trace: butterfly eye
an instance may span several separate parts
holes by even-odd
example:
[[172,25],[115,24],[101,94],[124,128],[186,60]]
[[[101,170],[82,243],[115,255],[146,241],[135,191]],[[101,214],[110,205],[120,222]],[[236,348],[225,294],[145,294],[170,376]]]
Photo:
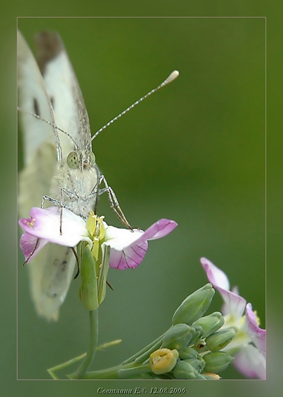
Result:
[[68,166],[72,169],[78,169],[79,167],[79,161],[78,156],[76,152],[73,152],[69,153],[69,154],[67,158],[67,162]]

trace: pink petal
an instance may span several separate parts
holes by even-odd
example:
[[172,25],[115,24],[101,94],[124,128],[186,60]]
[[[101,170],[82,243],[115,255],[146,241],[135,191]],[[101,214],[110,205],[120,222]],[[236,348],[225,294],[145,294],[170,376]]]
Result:
[[259,352],[255,346],[249,344],[244,346],[239,353],[235,355],[233,363],[237,370],[245,376],[251,378],[259,378],[265,380],[266,378],[266,362],[264,356]]
[[246,304],[246,300],[242,297],[230,291],[224,290],[220,288],[216,287],[217,291],[218,290],[222,297],[225,303],[222,310],[224,315],[230,314],[234,316],[237,319],[241,318],[244,312]]
[[111,248],[110,255],[110,261],[109,265],[111,268],[115,268],[120,270],[124,270],[130,268],[134,269],[140,264],[144,257],[147,251],[148,247],[148,241],[144,241],[139,243],[135,243],[127,247],[121,251],[114,249],[116,248]]
[[140,240],[153,240],[158,239],[164,237],[173,231],[178,225],[175,221],[169,220],[164,218],[159,220],[149,227],[140,238]]
[[223,310],[223,315],[229,314],[233,314],[237,319],[241,317],[245,309],[246,304],[246,300],[244,298],[233,292],[229,291],[229,281],[225,273],[214,265],[212,262],[205,258],[201,258],[201,263],[206,273],[208,279],[211,284],[218,290],[222,297],[225,303]]
[[210,261],[204,257],[200,259],[202,265],[207,275],[207,277],[210,283],[215,287],[219,287],[226,290],[230,291],[230,285],[229,280],[224,272],[217,267]]
[[[149,227],[145,232],[138,230],[130,231],[111,227],[107,228],[105,237],[106,241],[105,244],[110,245],[111,249],[110,256],[110,267],[122,270],[130,268],[136,268],[142,261],[148,249],[148,244],[147,240],[152,240],[164,237],[177,227],[177,223],[171,220],[165,219],[161,219]],[[111,235],[111,239],[107,240],[107,234]]]
[[31,217],[32,218],[28,219],[23,218],[19,220],[20,226],[29,234],[37,238],[43,239],[56,244],[72,247],[76,246],[81,240],[84,240],[90,242],[84,220],[67,209],[63,209],[62,226],[62,235],[60,235],[60,211],[58,207],[51,207],[44,209],[33,207],[30,213]]
[[262,329],[259,327],[256,319],[256,314],[252,311],[252,306],[249,302],[246,307],[246,322],[248,330],[248,333],[251,338],[252,342],[253,342],[264,357],[266,357],[266,330]]
[[26,263],[29,263],[48,242],[48,241],[43,239],[39,239],[27,233],[25,233],[21,236],[20,241],[20,247],[25,257]]

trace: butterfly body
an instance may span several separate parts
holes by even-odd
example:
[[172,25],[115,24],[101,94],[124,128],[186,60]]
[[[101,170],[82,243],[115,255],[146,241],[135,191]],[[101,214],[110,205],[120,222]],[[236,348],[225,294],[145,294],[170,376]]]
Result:
[[63,159],[62,162],[57,165],[57,168],[51,182],[50,195],[59,202],[62,200],[62,205],[83,218],[86,219],[95,206],[98,196],[99,191],[98,187],[99,183],[99,172],[98,168],[93,160],[93,153],[87,150],[78,150],[69,153],[67,159]]

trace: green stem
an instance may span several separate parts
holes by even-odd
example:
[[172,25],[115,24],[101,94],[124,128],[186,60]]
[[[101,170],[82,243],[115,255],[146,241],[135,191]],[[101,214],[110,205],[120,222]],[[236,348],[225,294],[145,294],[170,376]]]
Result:
[[135,359],[135,361],[137,364],[142,363],[147,359],[149,358],[150,354],[157,350],[161,347],[162,341],[162,337],[160,337],[158,341],[142,354]]
[[[86,357],[87,353],[84,353],[67,361],[51,368],[49,369],[47,369],[47,371],[51,376],[54,379],[59,379],[56,373],[54,373],[65,368],[81,360]],[[107,342],[98,346],[96,350],[99,351],[99,350],[103,350],[110,347],[118,344],[121,343],[121,339],[117,339],[110,342]]]
[[133,355],[124,361],[123,362],[122,364],[127,364],[133,362],[139,357],[150,350],[153,346],[154,346],[159,342],[161,341],[164,335],[163,333],[162,335],[155,339],[155,340],[145,347],[138,352]]
[[54,379],[59,379],[58,376],[54,373],[69,366],[81,360],[85,357],[86,357],[86,353],[83,353],[83,354],[65,362],[49,369],[47,369],[47,371],[51,376]]
[[[121,379],[130,377],[136,377],[142,373],[146,373],[151,371],[149,365],[136,365],[131,363],[124,365],[122,364],[106,369],[95,371],[85,373],[81,378],[86,379]],[[72,379],[76,378],[76,374],[72,374],[67,377]]]
[[75,375],[76,378],[82,378],[90,366],[93,360],[96,351],[98,339],[98,309],[90,311],[89,310],[90,330],[90,340],[88,350],[85,359],[76,372]]

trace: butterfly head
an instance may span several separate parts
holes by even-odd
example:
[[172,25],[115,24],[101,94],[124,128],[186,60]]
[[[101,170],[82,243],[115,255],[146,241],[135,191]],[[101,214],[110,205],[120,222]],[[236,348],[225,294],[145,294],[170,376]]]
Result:
[[89,150],[77,150],[70,152],[68,156],[67,157],[67,163],[70,169],[78,169],[82,171],[84,170],[93,168],[95,164],[95,156],[93,152]]

